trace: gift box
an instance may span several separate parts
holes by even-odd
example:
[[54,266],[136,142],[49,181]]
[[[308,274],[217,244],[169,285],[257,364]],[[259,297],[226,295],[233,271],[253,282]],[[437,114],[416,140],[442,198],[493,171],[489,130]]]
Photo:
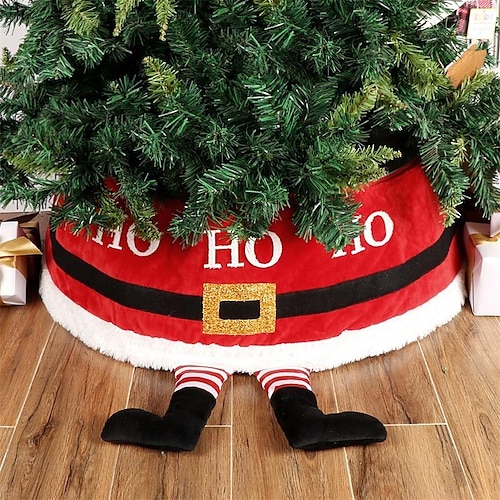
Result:
[[[28,238],[21,225],[18,221],[5,221],[0,223],[0,305],[22,305],[26,304],[26,292],[28,275],[28,270],[31,266],[32,273],[36,271],[36,262],[30,262],[30,257],[42,255],[40,249]],[[36,227],[30,225],[31,238],[36,241],[37,235]]]
[[[493,213],[490,219],[490,223],[489,234],[490,237],[497,235],[500,231],[500,212],[496,212],[494,213]],[[500,176],[497,174],[494,180],[494,184],[497,189],[500,189]]]
[[500,316],[500,233],[492,237],[489,236],[489,223],[469,223],[465,224],[464,238],[468,261],[468,284],[469,300],[473,314],[480,316]]
[[[35,245],[37,249],[42,249],[42,244],[40,234],[39,222],[36,220],[32,220],[33,216],[32,214],[31,218],[26,221],[20,221],[19,225],[27,239],[31,241]],[[33,255],[26,255],[27,265],[27,278],[28,282],[38,283],[39,281],[41,265],[41,252]]]
[[500,233],[500,212],[497,212],[493,213],[490,219],[489,230],[489,236],[492,237]]

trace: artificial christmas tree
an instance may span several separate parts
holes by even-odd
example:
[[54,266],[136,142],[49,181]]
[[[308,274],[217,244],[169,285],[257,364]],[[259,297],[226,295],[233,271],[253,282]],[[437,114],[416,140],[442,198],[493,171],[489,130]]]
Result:
[[[455,88],[444,70],[464,49],[451,26],[425,23],[430,16],[445,17],[442,1],[241,0],[112,2],[36,0],[29,6],[6,0],[0,11],[7,23],[27,23],[28,33],[16,56],[5,54],[0,93],[1,203],[19,198],[36,207],[50,197],[54,202],[42,295],[54,317],[91,346],[138,365],[174,369],[189,362],[197,390],[205,391],[214,374],[198,367],[212,364],[226,373],[298,366],[321,370],[401,346],[451,318],[461,306],[460,259],[451,223],[459,217],[459,207],[470,191],[485,216],[498,209],[498,192],[492,181],[499,167],[500,80],[493,72],[475,71]],[[314,449],[381,441],[386,435],[379,422],[366,415],[323,416],[303,381],[279,375],[276,390],[269,393],[277,418],[293,446]],[[136,410],[113,415],[105,428],[104,439],[167,449],[192,449],[213,405],[212,398],[194,409],[181,387],[164,419]],[[172,442],[172,429],[186,421],[186,404],[197,418],[187,443]],[[311,417],[299,422],[292,416],[302,411]]]

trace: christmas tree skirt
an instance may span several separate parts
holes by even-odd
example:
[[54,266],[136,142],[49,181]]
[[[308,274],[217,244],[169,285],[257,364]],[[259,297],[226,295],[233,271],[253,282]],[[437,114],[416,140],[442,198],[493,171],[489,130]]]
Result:
[[[143,367],[170,369],[182,364],[211,365],[233,371],[250,373],[263,368],[300,365],[315,370],[322,370],[399,348],[426,335],[458,314],[463,303],[462,257],[455,229],[442,226],[439,204],[419,164],[413,162],[369,186],[357,195],[364,231],[351,245],[336,253],[328,252],[314,240],[306,242],[295,235],[291,210],[285,210],[262,239],[243,242],[231,241],[219,230],[209,231],[197,246],[184,248],[167,234],[160,241],[146,242],[138,239],[129,223],[113,233],[72,234],[66,227],[47,234],[46,262],[41,281],[41,294],[48,310],[55,320],[89,346],[115,358]],[[158,228],[166,229],[174,212],[182,208],[182,204],[171,202],[162,206],[157,215]]]

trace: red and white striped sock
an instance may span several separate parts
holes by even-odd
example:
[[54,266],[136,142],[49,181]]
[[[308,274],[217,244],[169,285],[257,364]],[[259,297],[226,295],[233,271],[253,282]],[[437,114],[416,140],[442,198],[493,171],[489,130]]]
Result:
[[196,387],[205,390],[217,398],[222,388],[222,384],[226,381],[230,374],[224,370],[217,368],[201,366],[188,365],[184,366],[180,366],[174,369],[175,381],[175,387],[174,392],[181,389],[189,387]]
[[282,368],[280,369],[271,369],[261,370],[254,373],[260,383],[270,398],[276,390],[285,387],[301,387],[312,391],[310,380],[310,370],[305,368]]

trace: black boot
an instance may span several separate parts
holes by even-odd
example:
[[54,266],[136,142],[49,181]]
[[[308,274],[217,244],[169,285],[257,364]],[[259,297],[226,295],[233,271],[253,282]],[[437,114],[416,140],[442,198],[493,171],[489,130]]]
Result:
[[306,450],[321,450],[345,446],[362,445],[384,441],[387,435],[385,427],[374,417],[366,414],[355,412],[348,412],[326,415],[318,409],[316,397],[313,392],[307,389],[295,387],[285,387],[275,391],[270,400],[278,422],[284,432],[289,444],[294,448]]
[[215,405],[216,400],[210,393],[202,389],[189,387],[173,392],[169,407],[164,417],[139,409],[124,409],[112,415],[107,421],[103,429],[101,436],[103,440],[118,444],[129,444],[166,451],[192,451],[198,442],[201,433]]

